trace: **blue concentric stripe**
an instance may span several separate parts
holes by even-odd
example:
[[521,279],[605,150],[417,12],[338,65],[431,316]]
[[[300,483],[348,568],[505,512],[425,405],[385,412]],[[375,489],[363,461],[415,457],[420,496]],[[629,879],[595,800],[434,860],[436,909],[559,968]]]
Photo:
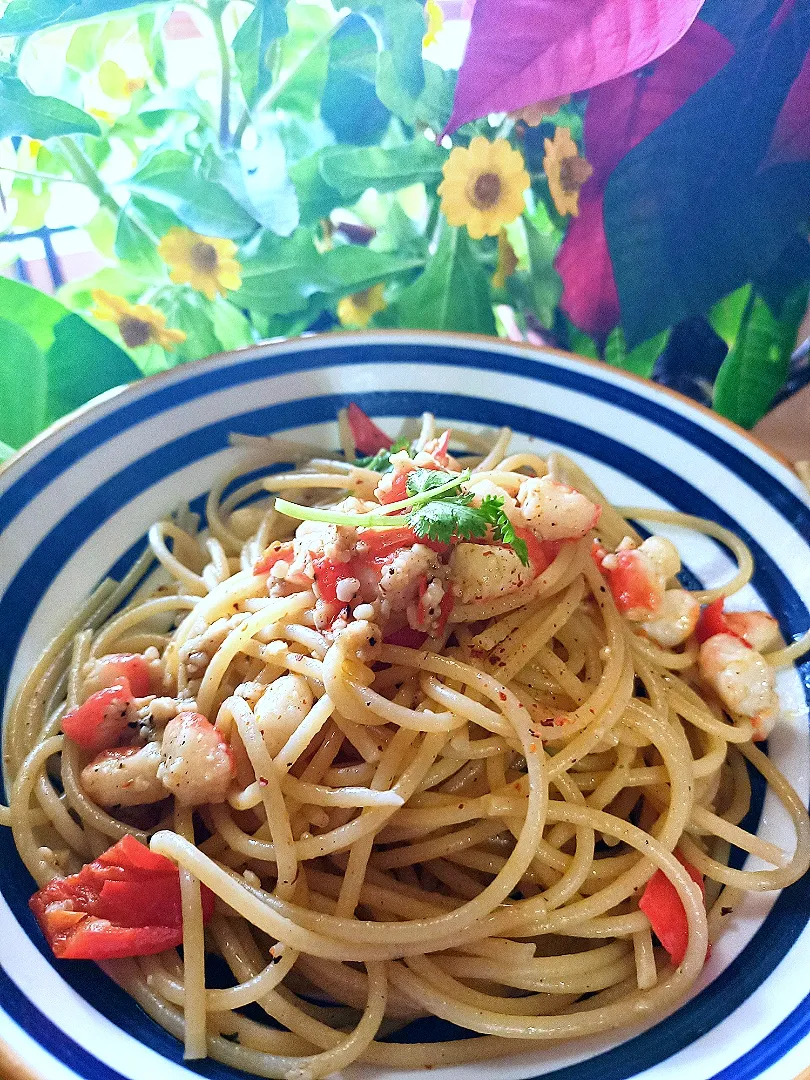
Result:
[[[0,616],[8,631],[0,645],[0,682],[4,682],[15,650],[30,615],[56,571],[120,505],[185,464],[225,447],[228,432],[235,429],[260,434],[333,419],[337,407],[347,403],[347,395],[332,395],[270,407],[203,428],[143,457],[82,501],[31,555],[0,602]],[[810,908],[810,889],[801,882],[784,892],[752,942],[724,974],[692,1002],[655,1028],[655,1039],[645,1034],[582,1065],[549,1073],[548,1080],[622,1080],[661,1061],[712,1028],[761,984],[805,926]],[[616,464],[679,507],[735,526],[708,497],[662,466],[618,442],[571,422],[512,405],[456,395],[430,395],[430,407],[448,418],[491,424],[509,423],[514,428],[573,448],[612,465]],[[198,374],[158,390],[94,422],[52,450],[0,498],[0,526],[4,527],[43,488],[74,462],[129,426],[213,391],[268,377],[267,360],[252,360]],[[497,355],[499,369],[596,396],[643,416],[686,438],[733,469],[806,535],[810,535],[810,516],[806,507],[762,468],[698,424],[650,400],[586,374],[519,357]],[[493,354],[441,345],[397,346],[387,344],[344,352],[325,347],[313,353],[274,357],[273,375],[344,363],[431,362],[492,370]],[[810,1003],[803,1003],[762,1043],[715,1080],[748,1080],[790,1049],[807,1030]],[[758,567],[756,586],[770,607],[783,613],[783,627],[792,635],[806,628],[808,613],[797,594],[765,552],[753,545]],[[84,997],[116,1023],[124,1013],[134,1023],[131,1007],[109,998],[109,987],[91,968],[60,970]],[[52,1025],[48,1049],[90,1080],[117,1080],[118,1074],[108,1070]],[[425,395],[396,392],[351,395],[373,414],[408,415],[425,408]],[[42,1020],[34,1006],[0,980],[0,997],[7,1012],[41,1042]],[[24,901],[31,889],[25,873],[17,871],[2,889],[26,929],[32,928]],[[180,1061],[177,1044],[143,1017],[132,1032],[165,1056]],[[209,1062],[200,1070],[213,1077],[233,1077],[234,1072]],[[5,835],[0,844],[6,867],[19,866]],[[810,685],[810,666],[805,665],[805,682]]]

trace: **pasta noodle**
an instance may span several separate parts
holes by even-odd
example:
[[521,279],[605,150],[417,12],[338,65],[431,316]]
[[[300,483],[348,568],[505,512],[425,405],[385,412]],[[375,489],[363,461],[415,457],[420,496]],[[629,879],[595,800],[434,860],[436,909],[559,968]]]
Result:
[[[341,416],[342,457],[279,441],[238,438],[250,461],[212,487],[204,533],[188,512],[152,525],[147,552],[120,584],[105,581],[43,654],[22,685],[5,728],[11,807],[0,812],[43,895],[128,835],[178,866],[182,958],[174,948],[144,948],[145,915],[114,928],[136,948],[99,955],[106,969],[156,1021],[185,1042],[186,1058],[211,1057],[258,1076],[317,1080],[356,1062],[402,1067],[457,1064],[525,1050],[540,1040],[581,1037],[660,1017],[684,998],[702,970],[710,943],[746,892],[779,889],[797,880],[810,866],[810,819],[790,784],[756,745],[777,718],[771,671],[810,648],[810,635],[785,647],[764,613],[725,613],[722,603],[750,580],[754,561],[738,537],[715,524],[674,512],[609,506],[573,461],[509,450],[510,433],[444,432],[430,414],[409,425],[410,447],[358,461],[356,420]],[[678,584],[675,549],[659,537],[644,541],[627,521],[659,522],[704,533],[730,550],[738,567],[729,581],[689,594]],[[796,843],[789,853],[742,827],[751,801],[750,769],[759,772],[792,820]],[[432,1043],[398,1041],[398,1031],[423,1016],[438,1016],[480,1037]],[[100,917],[66,892],[57,925],[37,915],[51,942]],[[232,974],[229,988],[210,987],[208,965],[215,954]],[[298,465],[245,483],[240,475],[285,459]],[[757,860],[750,870],[728,865],[732,846]]]

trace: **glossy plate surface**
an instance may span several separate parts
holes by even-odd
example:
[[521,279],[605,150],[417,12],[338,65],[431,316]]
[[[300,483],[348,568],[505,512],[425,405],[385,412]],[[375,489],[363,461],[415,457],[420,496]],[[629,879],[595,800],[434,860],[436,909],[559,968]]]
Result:
[[[33,658],[107,569],[119,574],[151,522],[185,501],[194,503],[233,461],[229,432],[261,435],[281,432],[328,447],[337,445],[334,418],[339,407],[355,400],[393,434],[401,418],[428,410],[460,427],[511,426],[520,443],[542,452],[558,447],[576,457],[615,503],[670,507],[715,519],[744,535],[754,551],[758,573],[739,606],[767,606],[779,619],[788,642],[810,626],[810,508],[797,478],[739,431],[667,393],[609,369],[551,352],[451,334],[373,333],[312,338],[264,346],[194,364],[108,395],[41,438],[0,473],[0,689],[7,702]],[[691,1000],[653,1028],[628,1030],[563,1046],[539,1044],[534,1052],[485,1064],[491,1080],[625,1080],[643,1074],[649,1080],[792,1080],[810,1061],[810,876],[777,896],[751,896],[717,946]],[[91,964],[54,964],[26,908],[32,885],[5,829],[0,834],[0,1036],[33,1076],[50,1080],[183,1080],[182,1049]],[[806,801],[810,779],[810,663],[779,676],[785,716],[770,741],[770,753]],[[731,569],[726,555],[710,540],[673,534],[692,573],[705,584],[720,581]],[[761,836],[790,846],[790,828],[780,806],[768,796],[755,807]],[[431,1072],[444,1080],[474,1080],[481,1068],[472,1066]],[[211,1061],[194,1067],[198,1075],[220,1078],[243,1076]],[[346,1075],[371,1078],[371,1071],[357,1068]],[[392,1071],[391,1080],[425,1075]]]

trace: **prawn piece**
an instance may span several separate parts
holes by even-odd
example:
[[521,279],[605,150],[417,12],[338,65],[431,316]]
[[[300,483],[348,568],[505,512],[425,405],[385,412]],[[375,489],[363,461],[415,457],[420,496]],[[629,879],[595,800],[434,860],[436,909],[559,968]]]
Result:
[[778,647],[779,641],[779,626],[777,620],[769,614],[763,611],[748,611],[746,612],[725,612],[725,621],[730,631],[740,637],[752,648],[762,653]]
[[[86,696],[119,683],[122,678],[126,678],[134,697],[140,698],[150,695],[153,680],[151,674],[160,655],[156,649],[150,648],[146,654],[110,654],[89,662],[84,669],[83,691]],[[160,671],[158,663],[155,684],[160,685]]]
[[778,714],[778,701],[776,693],[774,672],[760,653],[733,634],[716,634],[704,642],[699,649],[699,671],[717,693],[728,709],[752,720],[754,728],[754,740],[765,740],[773,727]]
[[166,797],[167,792],[158,776],[162,758],[160,743],[151,742],[143,746],[135,746],[106,750],[93,759],[80,773],[81,786],[85,793],[96,805],[107,808],[114,807],[131,807],[159,802]]
[[582,538],[596,525],[601,515],[601,507],[570,486],[554,480],[549,476],[527,478],[522,482],[517,494],[517,503],[530,529],[542,540],[565,540]]
[[254,710],[258,726],[270,755],[275,757],[299,725],[304,721],[314,702],[314,696],[306,679],[297,674],[286,674],[275,680],[263,693],[257,702]]
[[642,627],[648,637],[664,648],[672,648],[681,644],[693,633],[700,614],[700,606],[690,593],[683,589],[669,589],[664,592],[662,600],[657,610],[655,619],[643,622]]
[[161,748],[161,762],[157,774],[165,789],[173,795],[180,804],[188,806],[224,801],[235,772],[232,752],[218,730],[201,713],[183,712],[168,722],[164,732]]
[[453,550],[449,562],[452,590],[456,601],[461,604],[497,597],[515,591],[533,580],[536,571],[530,566],[524,566],[512,549],[494,545],[459,543]]
[[615,554],[605,554],[603,549],[595,545],[594,556],[602,572],[606,577],[617,607],[630,621],[649,622],[651,615],[657,614],[663,602],[667,583],[681,570],[681,561],[675,545],[664,537],[650,536],[637,548],[632,547],[632,542],[628,539],[622,542]]

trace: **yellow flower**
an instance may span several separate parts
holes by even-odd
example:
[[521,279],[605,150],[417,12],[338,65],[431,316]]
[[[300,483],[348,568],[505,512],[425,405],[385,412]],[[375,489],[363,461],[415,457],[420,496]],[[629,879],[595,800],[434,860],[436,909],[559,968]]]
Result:
[[579,208],[578,203],[580,190],[593,173],[593,167],[581,156],[568,128],[557,126],[553,140],[544,139],[545,151],[543,166],[548,180],[549,188],[555,207],[560,214],[578,216]]
[[225,294],[227,290],[235,291],[241,287],[241,266],[233,257],[237,246],[230,240],[203,236],[183,227],[172,227],[161,240],[158,249],[159,255],[169,267],[171,280],[179,284],[187,284],[213,300],[218,293]]
[[166,328],[166,318],[161,312],[149,305],[133,305],[123,298],[97,288],[91,293],[96,306],[92,313],[98,320],[114,322],[117,326],[122,339],[129,348],[136,348],[147,345],[156,344],[169,351],[173,350],[175,344],[185,341],[187,336],[184,331]]
[[444,24],[444,14],[442,9],[436,0],[427,0],[424,10],[427,21],[427,30],[423,39],[423,47],[427,48],[430,45],[436,42],[438,34],[441,30]]
[[370,288],[340,300],[337,307],[337,313],[340,323],[345,326],[367,327],[375,314],[384,310],[387,306],[384,296],[384,285],[380,283]]
[[560,107],[569,103],[572,95],[568,94],[563,96],[534,103],[509,114],[512,119],[524,121],[528,126],[533,128],[539,126],[544,117],[552,116],[559,111]]
[[117,122],[119,116],[109,111],[91,107],[87,111],[97,119],[111,126]]
[[492,286],[497,289],[504,289],[506,285],[506,280],[518,267],[518,258],[508,238],[505,230],[501,229],[498,235],[498,256],[496,270],[492,278]]
[[497,235],[502,226],[515,220],[525,209],[524,193],[531,183],[520,153],[512,148],[504,138],[491,142],[481,135],[473,139],[468,148],[454,148],[443,168],[444,179],[437,190],[442,199],[441,209],[450,225],[456,226],[465,225],[473,239]]

